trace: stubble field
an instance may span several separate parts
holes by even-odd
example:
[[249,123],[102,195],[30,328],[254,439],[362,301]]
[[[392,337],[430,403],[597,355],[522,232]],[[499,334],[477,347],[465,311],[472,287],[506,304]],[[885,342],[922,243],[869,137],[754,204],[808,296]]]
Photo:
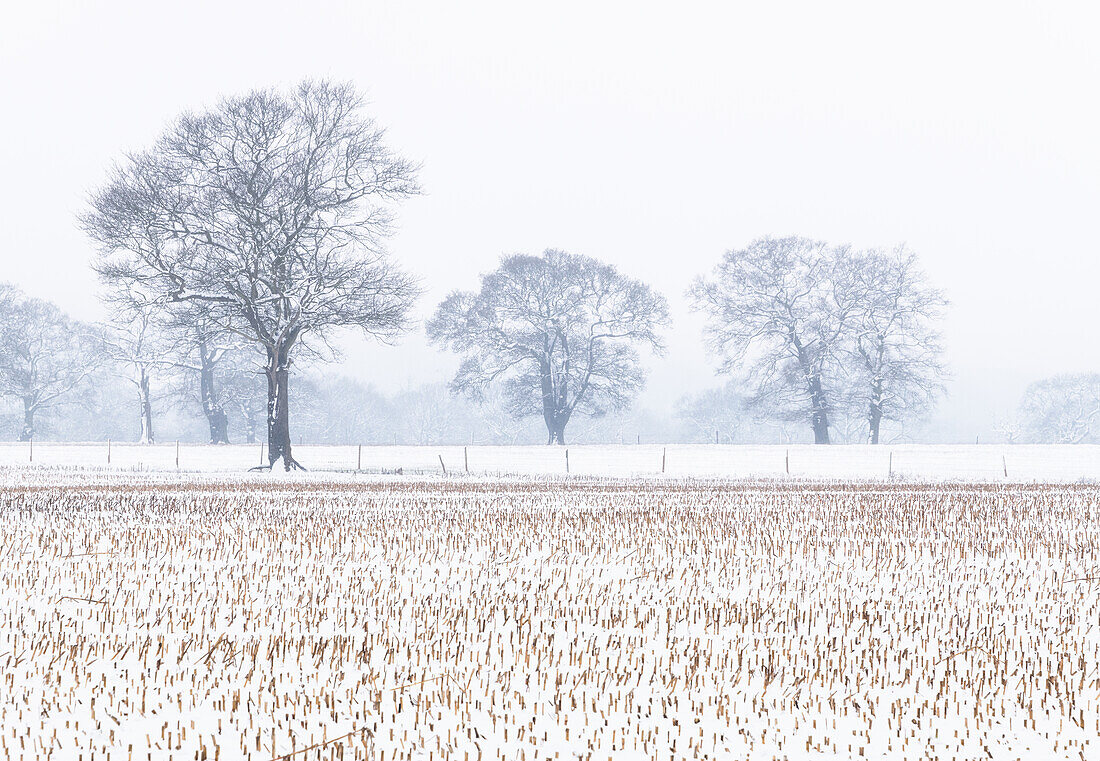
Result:
[[102,759],[314,759],[925,758],[1100,758],[1100,487],[1085,485],[946,484],[683,480],[183,477],[13,470],[0,473],[0,754],[5,758]]

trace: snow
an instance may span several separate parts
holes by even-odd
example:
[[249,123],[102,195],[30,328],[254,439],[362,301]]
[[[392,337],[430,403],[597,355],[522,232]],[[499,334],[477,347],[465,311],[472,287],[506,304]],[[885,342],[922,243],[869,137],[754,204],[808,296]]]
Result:
[[[682,477],[852,479],[902,479],[1031,482],[1071,482],[1100,479],[1100,445],[879,445],[795,446],[710,445],[429,446],[299,446],[292,448],[295,458],[312,471],[390,473],[400,470],[405,474],[442,473],[444,465],[449,474],[506,475],[566,475],[575,475],[620,477],[651,476]],[[99,442],[79,444],[34,443],[33,448],[28,443],[0,443],[0,467],[26,465],[140,471],[239,473],[268,461],[259,444],[217,446],[182,444],[141,445]]]
[[[132,446],[108,469],[35,465],[0,469],[0,750],[5,758],[112,759],[167,758],[267,761],[342,736],[303,758],[389,759],[850,758],[1096,758],[1100,718],[1100,486],[787,480],[609,479],[442,475],[179,473],[150,457],[151,472],[135,472],[129,456],[152,450]],[[631,468],[658,450],[593,448],[575,467]],[[562,450],[530,447],[509,456],[534,468]],[[371,466],[389,467],[413,451],[385,448]],[[301,447],[298,455],[348,455],[348,449]],[[858,459],[817,460],[816,468],[854,467]],[[233,455],[235,448],[195,448],[189,454]],[[52,454],[86,454],[95,448],[70,447]],[[757,448],[760,464],[781,450]]]

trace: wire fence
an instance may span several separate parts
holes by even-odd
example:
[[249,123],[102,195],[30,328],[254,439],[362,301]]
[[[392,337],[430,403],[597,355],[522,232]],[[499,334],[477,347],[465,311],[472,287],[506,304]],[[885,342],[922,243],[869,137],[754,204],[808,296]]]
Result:
[[[886,479],[1073,482],[1100,480],[1100,445],[833,445],[666,445],[492,446],[323,446],[295,445],[295,457],[310,471],[410,474],[532,475],[712,477],[743,478]],[[0,467],[55,467],[136,471],[239,472],[268,462],[264,445],[122,444],[115,442],[75,443],[43,443],[13,442],[0,444]]]

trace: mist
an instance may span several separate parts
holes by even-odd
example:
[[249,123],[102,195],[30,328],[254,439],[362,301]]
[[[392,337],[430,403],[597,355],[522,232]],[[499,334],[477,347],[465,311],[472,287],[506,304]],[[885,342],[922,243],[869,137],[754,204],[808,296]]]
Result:
[[691,311],[684,291],[727,252],[764,235],[795,235],[862,248],[907,244],[951,303],[943,323],[947,393],[911,438],[921,442],[997,441],[1030,383],[1062,373],[1087,373],[1100,369],[1100,349],[1084,338],[1098,272],[1090,223],[1100,198],[1100,106],[1089,95],[1100,72],[1091,34],[1097,11],[1089,5],[980,4],[894,9],[871,3],[828,7],[804,3],[718,10],[702,3],[667,14],[649,7],[623,12],[567,4],[545,12],[508,5],[317,4],[308,13],[291,4],[194,4],[185,15],[142,4],[114,4],[107,10],[83,4],[44,3],[4,9],[0,40],[6,118],[0,124],[0,150],[7,179],[0,191],[0,277],[88,322],[104,319],[89,241],[76,224],[92,193],[127,152],[146,148],[180,111],[206,109],[224,96],[318,77],[356,83],[393,148],[418,163],[422,194],[401,205],[387,250],[423,289],[411,312],[414,329],[386,344],[349,334],[337,338],[341,362],[309,370],[316,376],[348,377],[388,398],[452,380],[459,358],[429,344],[423,326],[450,291],[470,289],[505,256],[554,248],[599,259],[651,285],[668,300],[671,322],[664,356],[644,356],[649,381],[623,424],[603,438],[672,438],[678,400],[725,384],[703,340],[704,317]]

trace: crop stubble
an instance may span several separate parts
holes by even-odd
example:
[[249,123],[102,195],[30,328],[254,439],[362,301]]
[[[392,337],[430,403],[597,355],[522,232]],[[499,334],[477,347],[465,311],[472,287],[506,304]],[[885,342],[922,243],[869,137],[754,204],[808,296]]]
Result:
[[253,478],[114,478],[47,473],[8,479],[0,496],[0,753],[5,758],[108,759],[509,759],[898,757],[1096,758],[1100,733],[1100,567],[1097,556],[1099,488],[1091,486],[576,480],[270,481]]

